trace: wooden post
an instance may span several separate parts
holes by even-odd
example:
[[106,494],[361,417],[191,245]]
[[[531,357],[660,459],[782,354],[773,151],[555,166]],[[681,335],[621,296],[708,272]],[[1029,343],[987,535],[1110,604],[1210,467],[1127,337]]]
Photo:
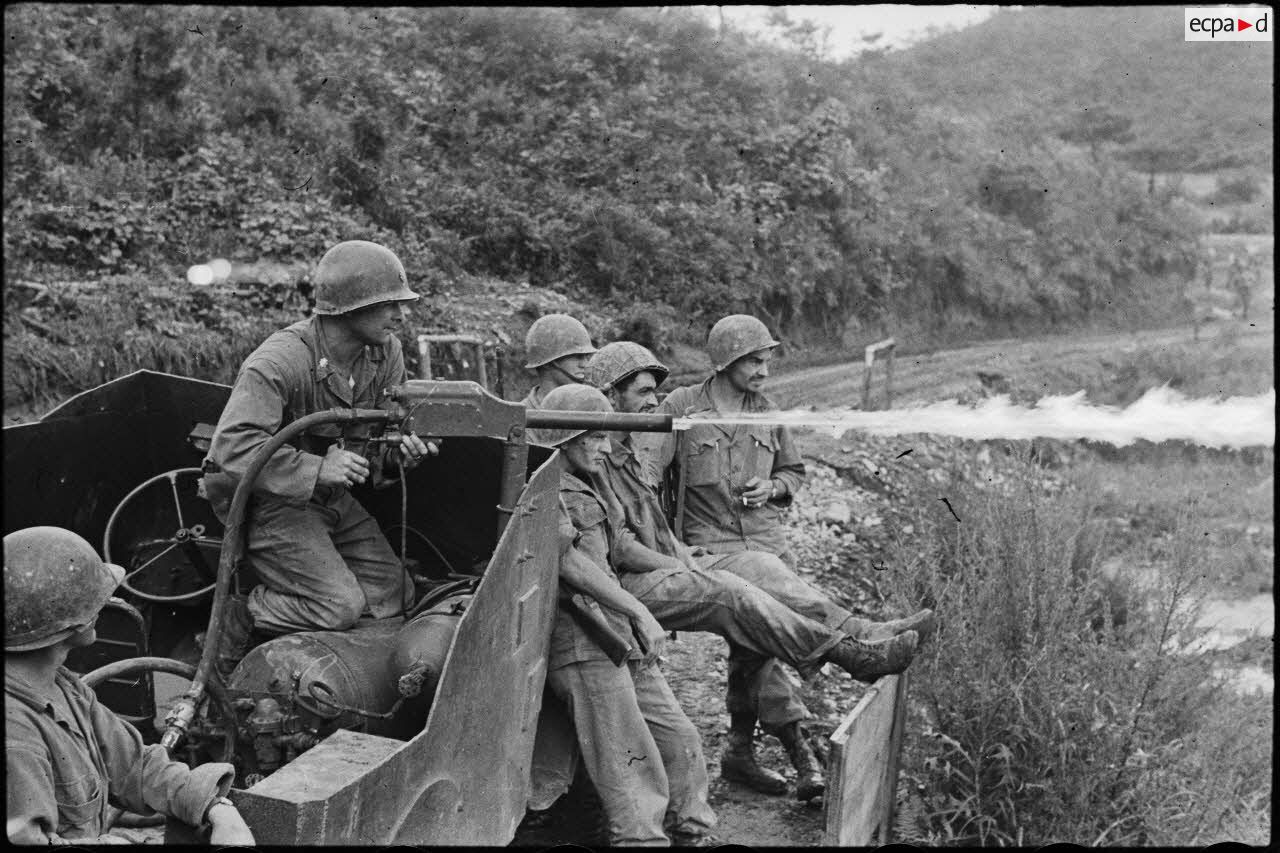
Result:
[[909,673],[905,671],[900,674],[895,690],[895,712],[889,750],[884,787],[884,801],[882,808],[878,844],[885,845],[892,843],[892,832],[895,809],[900,755],[906,720],[907,693],[909,677]]
[[892,389],[893,373],[895,358],[896,346],[890,345],[888,348],[888,359],[886,364],[885,405],[886,410],[892,408]]
[[417,340],[420,357],[419,362],[419,379],[430,380],[431,377],[430,339],[428,335],[418,335]]
[[871,393],[872,375],[877,352],[887,348],[889,360],[886,366],[886,402],[891,402],[892,391],[891,387],[892,379],[892,368],[896,342],[894,338],[887,338],[866,347],[864,351],[865,357],[865,365],[862,409],[871,410]]

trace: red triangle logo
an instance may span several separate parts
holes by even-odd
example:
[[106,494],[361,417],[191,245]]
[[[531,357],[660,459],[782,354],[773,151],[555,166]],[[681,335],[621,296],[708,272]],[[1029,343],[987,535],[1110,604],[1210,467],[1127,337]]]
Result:
[[1238,30],[1242,32],[1252,27],[1253,25],[1240,19],[1237,19],[1238,23]]

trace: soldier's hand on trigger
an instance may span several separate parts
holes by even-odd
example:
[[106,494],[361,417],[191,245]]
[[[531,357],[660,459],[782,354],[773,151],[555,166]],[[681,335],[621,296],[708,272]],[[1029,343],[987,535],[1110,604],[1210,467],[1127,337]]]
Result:
[[317,485],[349,487],[366,482],[370,472],[367,460],[358,454],[348,451],[335,444],[330,446],[323,460],[317,479]]
[[745,508],[756,508],[762,506],[773,496],[774,486],[772,479],[761,481],[759,477],[752,477],[744,486],[740,499]]
[[404,433],[401,439],[398,450],[406,468],[412,468],[417,466],[426,455],[438,456],[439,450],[436,441],[424,441],[414,433]]

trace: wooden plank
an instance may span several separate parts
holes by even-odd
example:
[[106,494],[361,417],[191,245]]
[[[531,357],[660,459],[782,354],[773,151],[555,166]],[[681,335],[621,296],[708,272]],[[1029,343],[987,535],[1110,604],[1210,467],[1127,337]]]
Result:
[[874,684],[831,736],[827,778],[827,795],[824,802],[825,822],[824,844],[830,846],[867,846],[873,844],[876,836],[887,837],[887,816],[893,805],[893,788],[897,776],[896,754],[902,740],[894,738],[899,706],[905,704],[900,676],[885,676]]

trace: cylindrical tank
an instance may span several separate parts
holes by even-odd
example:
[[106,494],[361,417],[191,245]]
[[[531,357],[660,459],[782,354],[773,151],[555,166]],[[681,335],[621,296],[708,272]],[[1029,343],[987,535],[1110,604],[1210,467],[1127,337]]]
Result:
[[464,593],[449,596],[434,604],[408,622],[396,636],[391,657],[391,666],[402,686],[402,692],[419,689],[422,700],[420,726],[425,726],[427,711],[436,691],[449,649],[463,613],[472,596]]
[[232,693],[248,694],[256,699],[268,696],[275,698],[303,728],[317,730],[325,735],[339,728],[360,730],[391,737],[409,738],[421,727],[413,727],[410,718],[426,718],[422,710],[411,708],[408,700],[389,720],[376,716],[389,712],[400,697],[390,651],[397,633],[406,625],[400,619],[387,619],[339,632],[303,632],[275,638],[251,650],[232,673],[228,687]]

